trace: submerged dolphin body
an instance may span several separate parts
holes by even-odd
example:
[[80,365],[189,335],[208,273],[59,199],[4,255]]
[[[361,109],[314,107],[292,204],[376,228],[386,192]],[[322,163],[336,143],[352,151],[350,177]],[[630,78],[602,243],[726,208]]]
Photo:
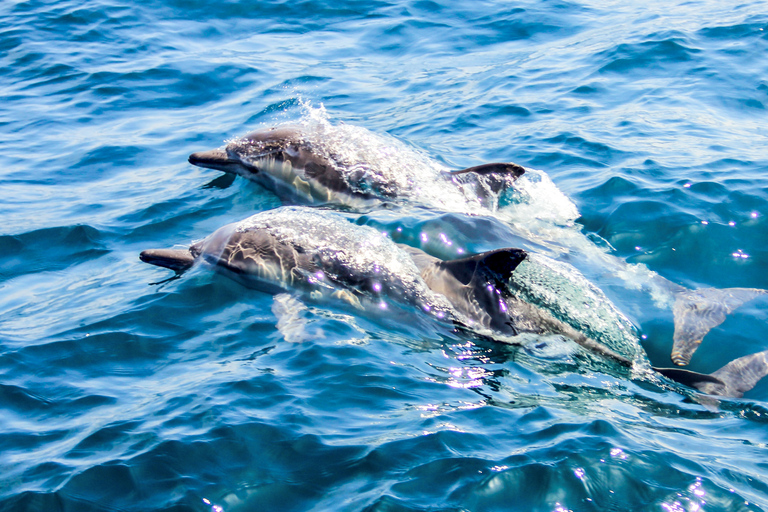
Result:
[[[391,303],[405,304],[420,309],[435,317],[501,340],[515,343],[514,337],[526,333],[564,335],[586,348],[627,367],[645,359],[632,325],[601,292],[571,266],[518,249],[500,249],[456,260],[442,261],[414,248],[396,244],[373,228],[352,224],[339,214],[298,207],[285,207],[255,215],[241,222],[226,226],[185,250],[145,250],[140,255],[142,261],[181,272],[202,260],[246,285],[272,293],[299,289],[311,297],[336,297],[360,308],[368,307],[385,308]],[[758,353],[735,360],[709,376],[678,369],[654,369],[669,377],[706,393],[727,396],[740,396],[768,373],[767,353]]]
[[[425,178],[414,169],[396,168],[391,158],[385,163],[388,148],[375,146],[363,155],[358,154],[359,148],[350,147],[341,142],[334,143],[332,136],[327,139],[299,126],[287,125],[253,132],[228,144],[224,148],[192,153],[188,161],[195,165],[238,175],[258,183],[284,199],[309,204],[341,204],[352,207],[360,207],[421,194],[422,190],[431,187],[431,183],[418,183]],[[491,163],[452,172],[436,170],[429,175],[433,180],[455,184],[456,188],[476,198],[494,196],[508,187],[525,172],[523,167],[511,163]],[[378,165],[367,161],[366,155],[372,160],[379,160]]]

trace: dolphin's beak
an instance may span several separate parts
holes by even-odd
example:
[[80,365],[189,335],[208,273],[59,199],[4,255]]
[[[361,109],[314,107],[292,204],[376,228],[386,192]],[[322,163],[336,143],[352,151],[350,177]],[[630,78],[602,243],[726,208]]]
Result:
[[229,173],[237,174],[237,169],[242,166],[239,160],[231,159],[225,151],[221,149],[213,149],[215,150],[197,152],[190,155],[188,159],[191,164],[202,167],[218,170]]
[[143,262],[173,270],[177,272],[181,272],[191,267],[196,260],[189,250],[163,249],[150,249],[141,252],[139,258]]

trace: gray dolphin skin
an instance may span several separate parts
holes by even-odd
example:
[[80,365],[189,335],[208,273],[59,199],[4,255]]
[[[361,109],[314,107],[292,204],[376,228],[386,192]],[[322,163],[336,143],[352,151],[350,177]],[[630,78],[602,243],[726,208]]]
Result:
[[[188,161],[194,165],[238,175],[255,182],[272,191],[282,199],[307,204],[341,204],[352,207],[361,207],[405,197],[409,193],[395,175],[352,156],[342,154],[344,148],[319,139],[298,126],[284,125],[251,133],[228,144],[224,148],[192,153]],[[508,187],[525,172],[523,167],[510,163],[492,163],[455,171],[438,173],[438,179],[455,182],[459,186],[470,186],[476,195],[496,194]]]
[[[413,306],[441,320],[502,341],[515,343],[514,337],[525,333],[564,335],[589,350],[628,368],[645,359],[634,327],[596,287],[569,265],[518,249],[499,249],[455,260],[442,261],[412,247],[399,245],[373,228],[354,224],[339,214],[303,207],[284,207],[254,215],[238,223],[227,225],[186,249],[155,249],[142,251],[140,260],[181,273],[199,262],[204,262],[245,285],[271,293],[296,290],[311,298],[336,298],[359,308],[389,309],[390,305],[403,304]],[[710,375],[679,369],[652,368],[669,378],[708,394],[739,397],[768,373],[768,351],[736,359]]]
[[283,198],[297,199],[309,203],[325,203],[362,204],[376,199],[375,194],[350,187],[345,179],[343,167],[336,162],[333,155],[317,150],[302,137],[302,132],[298,127],[284,126],[255,132],[228,144],[225,148],[193,153],[189,157],[189,162],[194,165],[238,175],[258,183]]

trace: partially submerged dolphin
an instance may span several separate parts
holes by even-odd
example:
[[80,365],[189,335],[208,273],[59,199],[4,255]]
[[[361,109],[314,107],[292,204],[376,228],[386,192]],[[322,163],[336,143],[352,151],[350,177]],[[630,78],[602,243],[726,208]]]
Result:
[[[231,142],[223,148],[193,153],[189,157],[189,162],[195,165],[238,175],[258,183],[284,199],[310,204],[342,204],[354,208],[419,195],[422,189],[434,186],[414,169],[394,168],[396,159],[388,159],[375,152],[386,154],[385,147],[374,146],[361,155],[358,148],[347,147],[343,144],[324,139],[298,125],[285,125],[253,132]],[[464,189],[475,198],[495,195],[507,188],[525,172],[524,167],[511,163],[490,163],[456,171],[437,171],[430,174],[431,180],[454,184],[457,189]],[[371,163],[377,159],[379,164]]]
[[[311,297],[336,297],[359,307],[387,308],[390,303],[409,305],[473,331],[508,342],[515,342],[515,336],[527,333],[564,335],[584,347],[626,367],[632,367],[644,358],[633,326],[598,289],[568,265],[518,249],[500,249],[456,260],[442,261],[412,247],[399,246],[373,228],[352,224],[339,214],[298,207],[285,207],[255,215],[243,221],[221,228],[205,239],[183,250],[163,249],[142,251],[141,261],[183,272],[201,260],[248,286],[274,293],[298,289]],[[738,397],[753,387],[768,371],[767,351],[736,359],[711,375],[704,375],[685,370],[653,368],[665,376],[709,394]]]
[[[299,125],[284,125],[254,132],[231,142],[221,149],[193,153],[188,159],[192,164],[239,175],[263,185],[288,202],[343,205],[355,208],[368,207],[382,202],[409,201],[447,211],[461,211],[475,200],[486,212],[469,210],[473,213],[493,213],[499,208],[499,196],[508,189],[514,189],[518,178],[531,171],[512,163],[491,163],[456,171],[447,171],[427,161],[420,161],[414,153],[405,158],[392,157],[391,153],[407,152],[404,146],[390,147],[383,140],[364,130],[321,125],[312,129]],[[706,334],[724,321],[726,316],[744,303],[768,292],[753,288],[706,289],[690,290],[674,284],[652,272],[648,272],[645,285],[653,295],[666,295],[674,313],[675,327],[671,359],[677,366],[687,365]],[[618,273],[637,273],[635,267],[601,252],[596,258]],[[542,179],[538,174],[533,180]]]
[[254,215],[240,222],[222,227],[206,238],[183,250],[166,249],[146,250],[139,255],[142,261],[181,272],[202,261],[247,286],[271,293],[277,293],[297,290],[312,298],[339,298],[360,308],[386,309],[389,305],[403,304],[427,311],[439,318],[452,318],[455,310],[446,299],[426,286],[411,258],[388,238],[372,228],[353,225],[340,215],[301,207],[284,207]]

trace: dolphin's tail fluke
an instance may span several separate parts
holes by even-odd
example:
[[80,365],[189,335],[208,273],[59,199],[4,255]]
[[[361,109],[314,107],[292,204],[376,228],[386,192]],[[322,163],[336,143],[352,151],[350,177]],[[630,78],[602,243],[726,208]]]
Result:
[[652,368],[656,371],[670,379],[696,389],[705,394],[738,398],[750,390],[764,377],[768,374],[768,350],[737,358],[711,374],[702,374],[679,368]]
[[723,289],[706,288],[692,291],[688,290],[678,293],[673,309],[674,317],[674,340],[671,358],[674,363],[681,366],[688,364],[703,338],[711,329],[721,324],[725,319],[727,315],[745,303],[761,295],[768,293],[768,290],[749,288],[733,288]]
[[150,249],[141,252],[139,258],[144,262],[173,270],[177,272],[182,272],[190,268],[194,264],[195,259],[188,249],[181,250],[175,249]]

